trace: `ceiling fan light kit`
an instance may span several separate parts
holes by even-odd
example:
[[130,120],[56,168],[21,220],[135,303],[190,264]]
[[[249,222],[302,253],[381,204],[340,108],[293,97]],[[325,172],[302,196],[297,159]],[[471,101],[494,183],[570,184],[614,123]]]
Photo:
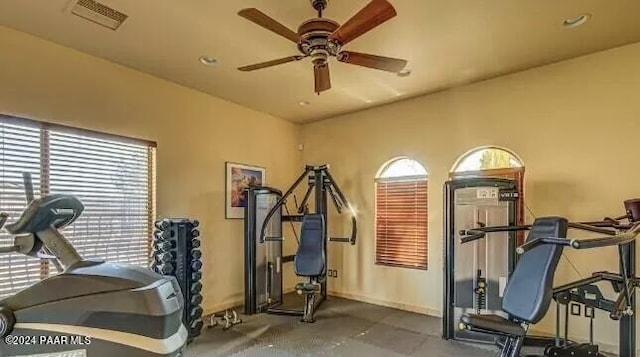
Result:
[[238,15],[260,26],[296,43],[298,49],[301,54],[238,68],[241,71],[251,71],[296,61],[309,57],[314,67],[315,91],[318,94],[331,88],[329,65],[329,58],[334,57],[340,62],[396,73],[400,72],[406,65],[408,61],[400,59],[342,50],[343,46],[397,15],[392,5],[386,0],[373,0],[345,23],[341,25],[335,21],[321,16],[327,5],[327,0],[311,0],[311,5],[317,12],[318,17],[303,21],[296,33],[255,8],[242,9]]

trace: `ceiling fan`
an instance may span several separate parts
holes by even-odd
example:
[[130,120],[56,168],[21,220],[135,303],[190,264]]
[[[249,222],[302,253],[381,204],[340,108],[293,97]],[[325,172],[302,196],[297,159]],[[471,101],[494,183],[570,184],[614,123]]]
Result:
[[331,55],[341,62],[396,73],[402,70],[407,64],[406,60],[349,51],[341,51],[343,46],[397,15],[392,5],[386,0],[373,0],[350,19],[342,25],[332,20],[322,17],[323,12],[327,5],[328,0],[311,0],[311,5],[318,13],[318,17],[304,21],[299,27],[297,33],[276,21],[257,9],[249,8],[241,10],[238,15],[260,26],[296,43],[301,54],[238,68],[241,71],[251,71],[300,60],[311,57],[314,68],[315,86],[315,92],[318,94],[331,88],[328,60]]

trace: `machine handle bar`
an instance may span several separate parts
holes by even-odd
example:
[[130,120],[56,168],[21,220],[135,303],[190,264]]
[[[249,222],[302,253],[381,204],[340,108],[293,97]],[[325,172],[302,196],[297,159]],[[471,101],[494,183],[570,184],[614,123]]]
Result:
[[[460,231],[461,236],[460,241],[463,244],[471,242],[485,237],[486,233],[520,231],[531,229],[531,225],[522,225],[520,226],[504,226],[482,227],[465,230]],[[603,234],[612,235],[612,236],[617,235],[615,231],[583,223],[570,222],[567,227]]]
[[265,243],[266,232],[267,226],[274,214],[285,204],[287,199],[289,195],[291,195],[296,188],[306,177],[309,172],[313,170],[313,167],[305,166],[305,171],[301,174],[293,185],[289,189],[275,204],[267,214],[263,222],[260,232],[260,243]]
[[265,236],[264,241],[279,241],[281,242],[285,240],[283,237],[266,237]]
[[544,237],[542,238],[537,238],[525,243],[517,248],[516,251],[518,254],[522,254],[537,247],[541,245],[548,244],[563,246],[570,246],[574,248],[579,249],[573,242],[578,240],[572,239],[561,238],[555,237]]
[[[317,167],[307,165],[304,172],[300,175],[293,185],[282,196],[275,204],[267,214],[260,230],[260,238],[259,240],[262,244],[266,239],[266,232],[267,226],[274,214],[285,204],[287,199],[299,185],[300,185],[310,172],[317,170],[322,170],[329,181],[336,196],[346,207],[348,207],[352,216],[351,218],[352,228],[349,242],[351,245],[355,245],[357,236],[357,219],[354,210],[328,171],[328,165],[324,165]],[[322,182],[317,182],[314,184],[325,184]]]
[[486,233],[498,232],[502,232],[521,231],[530,229],[532,225],[524,225],[520,226],[503,226],[483,227],[460,231],[461,236],[460,241],[463,244],[471,242],[485,237]]
[[548,237],[538,238],[524,244],[517,248],[517,253],[521,254],[543,244],[549,244],[565,246],[569,246],[575,249],[588,249],[612,246],[621,246],[635,241],[640,231],[640,225],[636,224],[631,230],[625,233],[609,237],[602,237],[587,239],[570,239],[554,237]]
[[[324,172],[329,181],[331,189],[330,192],[335,194],[342,204],[342,205],[347,207],[351,216],[351,234],[348,242],[352,245],[356,245],[357,231],[357,220],[355,211],[340,188],[337,184],[328,170],[328,165]],[[336,203],[337,203],[334,197],[334,204],[336,204],[336,208],[340,213],[341,210]]]
[[330,237],[329,240],[334,242],[349,243],[351,242],[351,238],[334,237]]

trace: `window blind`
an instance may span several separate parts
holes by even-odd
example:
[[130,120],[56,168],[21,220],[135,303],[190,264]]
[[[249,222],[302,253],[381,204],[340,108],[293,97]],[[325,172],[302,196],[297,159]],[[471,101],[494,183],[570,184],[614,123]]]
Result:
[[427,223],[428,218],[427,205],[427,181],[424,177],[419,179],[381,179],[376,181],[376,264],[422,269],[426,270],[428,265],[428,246]]
[[149,193],[150,187],[148,175],[149,159],[148,148],[143,145],[135,145],[109,140],[100,139],[89,136],[66,133],[58,130],[50,130],[48,150],[44,151],[49,158],[49,192],[74,195],[84,204],[85,210],[78,220],[63,232],[84,258],[96,258],[144,266],[148,266],[149,256],[149,239],[151,235],[149,221],[150,212]]
[[[41,123],[0,116],[0,161],[1,166],[0,177],[0,210],[9,214],[9,221],[15,221],[26,206],[22,177],[22,172],[30,172],[33,176],[36,195],[52,193],[75,195],[86,207],[83,213],[71,226],[64,228],[63,233],[84,258],[94,258],[148,267],[152,228],[154,216],[154,192],[155,178],[154,145],[151,143]],[[28,286],[49,275],[48,262],[16,255],[0,255],[0,298]],[[13,239],[4,232],[0,237],[0,245],[12,245]]]
[[[0,211],[9,214],[9,221],[15,220],[26,207],[26,201],[22,176],[22,172],[31,172],[33,177],[35,194],[39,194],[40,178],[40,130],[37,126],[17,125],[0,120]],[[39,260],[16,254],[0,254],[0,298],[31,285],[41,279],[41,264]],[[13,238],[3,229],[0,233],[0,246],[8,246],[13,245]]]

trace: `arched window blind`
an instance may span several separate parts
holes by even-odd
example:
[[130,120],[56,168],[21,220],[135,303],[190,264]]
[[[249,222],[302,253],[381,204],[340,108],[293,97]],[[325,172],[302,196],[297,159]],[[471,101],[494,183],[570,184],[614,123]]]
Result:
[[[22,176],[22,172],[30,172],[33,178],[36,196],[51,193],[71,194],[79,198],[85,206],[85,210],[79,219],[63,231],[83,257],[103,259],[110,261],[128,263],[144,267],[149,265],[150,247],[155,208],[154,190],[155,184],[155,147],[154,143],[4,116],[0,116],[0,211],[8,213],[10,223],[18,218],[26,206]],[[47,261],[14,254],[2,254],[0,258],[0,298],[16,292],[54,273]],[[0,246],[12,245],[13,239],[3,230],[0,234]]]

